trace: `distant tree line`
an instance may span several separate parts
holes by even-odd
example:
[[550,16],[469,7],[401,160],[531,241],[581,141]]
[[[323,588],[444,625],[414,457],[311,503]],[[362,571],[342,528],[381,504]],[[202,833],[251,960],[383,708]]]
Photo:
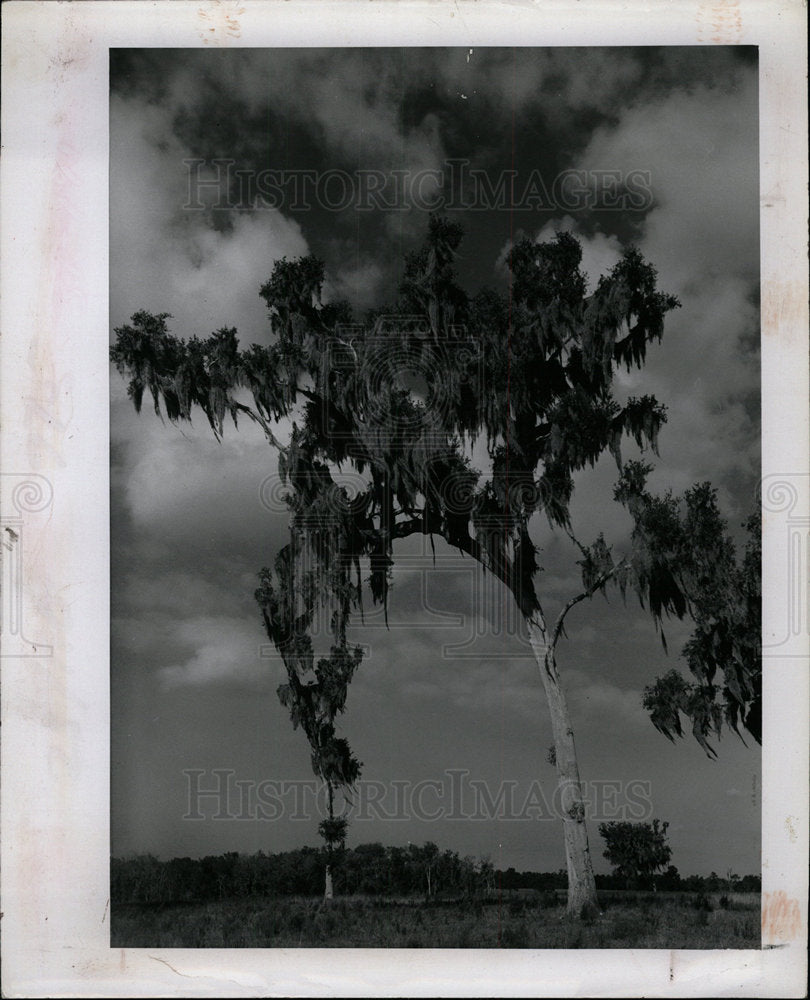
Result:
[[[111,860],[111,898],[113,903],[165,904],[180,902],[205,902],[237,897],[297,895],[308,896],[322,895],[325,858],[322,849],[305,847],[272,855],[260,851],[252,856],[233,852],[196,859],[185,857],[162,861],[149,854]],[[429,843],[399,847],[371,843],[344,850],[334,873],[334,890],[337,895],[416,896],[438,899],[454,897],[485,898],[517,890],[564,890],[568,884],[565,870],[548,873],[495,870],[490,860],[479,861]],[[656,887],[662,891],[711,892],[760,892],[761,880],[758,875],[692,876],[683,879],[673,865],[656,878]],[[625,889],[627,881],[615,875],[596,875],[599,889]]]
[[[682,878],[676,866],[670,865],[665,872],[655,877],[652,884],[656,890],[699,893],[716,892],[761,892],[761,877],[757,875],[740,876],[733,873],[721,876],[714,872],[707,876],[692,875]],[[496,871],[496,884],[503,892],[527,889],[546,891],[566,888],[567,876],[565,870],[550,873],[518,872],[511,867],[505,871]],[[628,888],[626,877],[620,874],[595,874],[596,884],[598,890],[624,890]]]
[[[304,847],[284,853],[244,855],[234,852],[198,859],[176,858],[163,862],[150,855],[111,859],[111,896],[114,903],[150,903],[203,901],[258,895],[317,895],[323,892],[325,856],[322,849]],[[494,867],[486,860],[478,862],[448,849],[443,852],[433,843],[395,847],[372,843],[343,850],[334,872],[334,892],[341,895],[358,894],[396,896],[481,896],[494,893],[496,887]]]

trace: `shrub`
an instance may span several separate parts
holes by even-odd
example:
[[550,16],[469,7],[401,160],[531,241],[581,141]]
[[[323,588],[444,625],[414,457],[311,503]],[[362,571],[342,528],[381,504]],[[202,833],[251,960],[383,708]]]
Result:
[[713,908],[710,900],[706,894],[701,892],[694,897],[693,904],[694,908],[707,913],[712,912]]

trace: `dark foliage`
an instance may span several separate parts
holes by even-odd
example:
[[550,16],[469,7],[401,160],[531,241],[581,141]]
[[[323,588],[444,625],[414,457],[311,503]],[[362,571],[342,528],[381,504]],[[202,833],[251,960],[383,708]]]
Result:
[[[352,610],[362,607],[361,561],[367,561],[372,600],[387,605],[395,540],[414,533],[439,535],[503,580],[527,618],[540,610],[534,579],[539,567],[527,524],[541,510],[552,524],[569,530],[573,476],[609,449],[621,469],[621,442],[625,434],[654,450],[666,411],[651,395],[618,403],[612,389],[616,368],[642,368],[648,345],[661,339],[665,315],[679,303],[656,289],[656,271],[632,248],[588,297],[578,241],[566,232],[543,244],[522,239],[510,252],[511,299],[488,289],[469,299],[455,279],[455,262],[463,231],[441,216],[432,216],[425,245],[406,259],[399,300],[357,324],[344,304],[322,306],[323,264],[313,257],[278,261],[262,290],[275,342],[240,350],[234,329],[222,329],[205,339],[180,340],[169,334],[166,314],[135,313],[130,325],[119,328],[111,355],[138,410],[146,392],[171,421],[191,420],[194,407],[201,408],[217,437],[242,415],[260,425],[279,455],[279,473],[288,487],[292,538],[271,569],[263,569],[256,594],[268,634],[281,652],[289,678],[278,694],[311,743],[314,771],[336,788],[352,785],[361,765],[334,732],[334,718],[345,706],[346,688],[361,654],[346,647],[346,627]],[[615,564],[603,539],[583,551],[583,577],[588,597],[613,576],[640,591],[655,616],[686,607],[663,562],[654,573],[633,573],[640,562]],[[314,661],[309,628],[317,606],[333,607],[335,643],[329,660]],[[367,490],[352,501],[333,479],[333,469],[346,461],[369,480]],[[402,370],[430,371],[438,397],[430,408],[401,381]],[[291,413],[302,405],[305,420],[284,446],[273,433],[273,422]],[[485,437],[490,467],[472,469],[464,445]]]
[[614,875],[623,880],[628,888],[653,888],[653,876],[669,862],[672,852],[666,841],[667,822],[660,824],[656,818],[651,822],[610,821],[599,824],[599,832],[606,844],[604,856],[614,868]]
[[[177,858],[163,862],[151,856],[112,859],[111,894],[114,903],[142,903],[201,902],[229,897],[302,895],[307,896],[322,894],[326,858],[323,851],[306,846],[298,850],[276,854],[257,853],[251,856],[234,853],[201,859]],[[384,897],[417,895],[433,899],[486,896],[494,892],[493,870],[490,862],[476,862],[449,849],[442,852],[433,844],[388,847],[374,843],[343,850],[340,864],[334,871],[335,892],[339,895],[359,894]]]
[[[489,861],[478,862],[449,850],[440,851],[435,845],[396,847],[370,843],[345,850],[343,860],[335,875],[335,890],[340,895],[361,895],[381,898],[416,897],[429,899],[437,905],[455,898],[506,900],[518,910],[558,906],[567,884],[566,872],[494,871]],[[274,854],[241,855],[235,852],[197,859],[177,858],[162,862],[151,855],[111,859],[111,897],[114,904],[159,904],[204,902],[237,897],[266,896],[317,896],[323,893],[324,852],[310,846],[293,851]],[[666,884],[663,875],[655,880],[659,890],[681,890],[687,903],[704,908],[708,903],[708,894],[723,890],[730,900],[737,893],[757,893],[762,888],[759,875],[733,876],[726,884],[716,876],[691,876]],[[614,875],[596,875],[600,893],[626,889],[626,878]],[[427,897],[427,869],[431,870],[431,895]],[[625,900],[634,895],[623,890],[618,895]]]

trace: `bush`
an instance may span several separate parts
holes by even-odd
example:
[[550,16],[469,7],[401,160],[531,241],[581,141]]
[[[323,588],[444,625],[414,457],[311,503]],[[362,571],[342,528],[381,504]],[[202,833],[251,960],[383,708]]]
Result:
[[700,891],[694,898],[693,903],[693,907],[699,911],[707,913],[712,912],[713,908],[710,900],[706,894]]

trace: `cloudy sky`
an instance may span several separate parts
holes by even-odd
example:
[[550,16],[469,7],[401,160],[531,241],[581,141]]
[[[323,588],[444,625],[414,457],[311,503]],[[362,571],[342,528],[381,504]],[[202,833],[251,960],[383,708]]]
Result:
[[[487,284],[504,290],[510,234],[545,238],[564,228],[579,235],[592,282],[634,243],[659,270],[659,286],[682,300],[642,373],[622,378],[623,391],[654,394],[669,407],[653,487],[680,492],[695,481],[712,480],[734,533],[752,508],[759,466],[757,53],[749,48],[681,47],[668,49],[117,50],[111,53],[110,201],[111,327],[122,326],[137,309],[170,313],[172,332],[185,337],[235,325],[244,344],[269,342],[269,324],[258,291],[277,259],[312,252],[327,264],[326,296],[349,298],[358,313],[395,298],[404,253],[420,245],[430,204],[440,202],[467,233],[459,261],[460,282],[471,292]],[[258,572],[284,542],[285,516],[262,502],[262,483],[277,470],[275,456],[249,425],[215,443],[202,416],[192,427],[165,425],[149,411],[136,416],[116,373],[111,375],[112,589],[112,852],[194,856],[225,851],[273,851],[317,843],[317,817],[302,789],[301,819],[293,814],[294,783],[312,781],[308,747],[275,696],[284,668],[268,651],[253,597]],[[368,649],[339,725],[364,765],[365,790],[356,803],[349,843],[434,841],[468,855],[489,855],[496,866],[547,871],[565,866],[560,825],[548,818],[556,777],[546,759],[551,727],[533,659],[498,611],[501,595],[481,609],[472,598],[481,581],[457,555],[438,546],[438,571],[430,574],[414,540],[395,573],[389,630],[372,614],[355,635]],[[640,705],[643,686],[678,663],[688,625],[669,623],[667,656],[649,618],[617,597],[581,604],[572,614],[560,657],[586,786],[594,808],[642,809],[669,822],[674,862],[682,872],[759,872],[760,759],[757,749],[727,735],[710,761],[693,740],[673,745],[655,731]],[[616,467],[606,460],[580,478],[572,514],[586,539],[603,529],[620,552],[629,524],[610,499]],[[539,587],[549,615],[577,591],[576,553],[537,522],[544,569]],[[465,814],[474,810],[476,780],[494,798],[505,781],[516,805],[535,804],[521,819],[453,819],[459,786]],[[214,769],[231,772],[230,818],[215,819],[217,800],[192,801],[204,819],[188,820],[190,786],[215,787]],[[599,870],[608,871],[594,823],[590,832]]]

